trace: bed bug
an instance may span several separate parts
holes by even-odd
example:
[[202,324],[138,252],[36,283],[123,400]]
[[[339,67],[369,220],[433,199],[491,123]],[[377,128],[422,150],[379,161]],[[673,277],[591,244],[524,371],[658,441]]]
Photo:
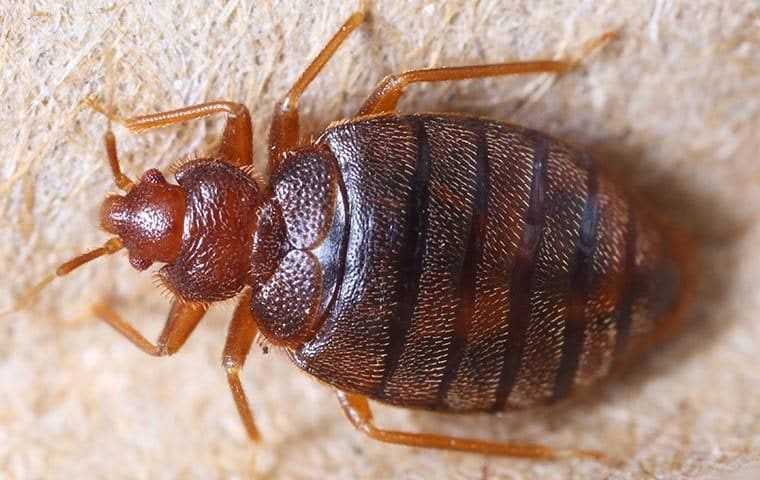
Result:
[[[106,304],[95,305],[94,313],[148,354],[162,357],[180,349],[213,302],[238,298],[222,357],[237,410],[251,440],[260,438],[238,375],[256,335],[285,350],[295,366],[333,387],[348,419],[358,430],[378,440],[397,444],[532,458],[551,458],[567,455],[601,458],[599,452],[388,430],[375,426],[368,399],[402,407],[457,413],[499,411],[554,402],[605,377],[621,363],[681,323],[682,309],[691,290],[688,243],[647,209],[630,200],[586,153],[532,129],[459,114],[399,114],[395,107],[408,85],[518,74],[567,72],[578,61],[547,60],[416,70],[386,77],[353,117],[329,125],[314,141],[301,140],[297,105],[300,96],[351,32],[364,22],[365,12],[353,13],[276,106],[269,133],[268,182],[252,177],[252,124],[245,105],[220,100],[122,120],[135,133],[219,114],[227,116],[221,141],[212,155],[185,163],[175,173],[176,185],[151,168],[136,183],[121,172],[114,136],[109,128],[104,141],[115,183],[126,194],[106,197],[101,210],[101,227],[114,236],[100,248],[66,262],[55,272],[59,277],[100,256],[127,249],[131,265],[139,271],[163,262],[158,274],[174,298],[166,324],[156,343],[150,342]],[[595,41],[597,46],[609,40],[608,33]]]

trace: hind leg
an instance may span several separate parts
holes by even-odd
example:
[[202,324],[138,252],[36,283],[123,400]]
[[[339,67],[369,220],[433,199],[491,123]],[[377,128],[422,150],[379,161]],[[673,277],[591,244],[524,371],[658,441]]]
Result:
[[358,112],[358,116],[378,114],[394,111],[398,102],[408,86],[415,83],[424,83],[450,81],[522,74],[551,73],[560,74],[572,69],[594,50],[608,43],[616,36],[615,32],[608,32],[586,43],[579,59],[556,60],[544,60],[478,65],[455,67],[434,68],[408,71],[397,75],[391,75],[382,80]]
[[606,456],[601,452],[571,449],[555,449],[540,445],[511,442],[492,442],[474,439],[431,434],[403,432],[381,429],[374,425],[373,416],[367,398],[363,396],[340,391],[336,391],[339,402],[347,418],[357,430],[377,440],[388,443],[424,448],[451,450],[484,454],[535,459],[555,459],[571,457],[587,458],[599,461],[605,460]]

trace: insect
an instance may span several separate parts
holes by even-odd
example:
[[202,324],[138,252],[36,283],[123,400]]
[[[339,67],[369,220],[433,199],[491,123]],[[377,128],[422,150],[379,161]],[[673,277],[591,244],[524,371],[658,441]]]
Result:
[[417,70],[385,78],[353,117],[330,125],[311,143],[300,140],[298,98],[347,37],[366,19],[363,11],[351,15],[276,107],[269,134],[268,183],[257,181],[249,173],[252,162],[252,126],[247,108],[239,103],[217,101],[123,120],[124,125],[136,133],[218,114],[227,115],[221,142],[214,154],[181,165],[172,184],[156,169],[147,170],[136,183],[121,172],[114,135],[109,128],[104,141],[115,184],[126,193],[107,197],[101,208],[101,227],[113,236],[102,247],[64,262],[56,272],[59,277],[96,258],[126,249],[131,265],[139,271],[162,262],[158,276],[174,297],[166,324],[156,343],[150,342],[106,304],[93,306],[95,314],[149,355],[169,355],[181,348],[212,303],[237,297],[222,360],[237,409],[251,440],[260,437],[238,375],[257,334],[286,351],[296,366],[334,388],[348,420],[360,431],[380,441],[406,445],[532,458],[571,456],[602,458],[600,452],[389,430],[375,426],[368,399],[402,407],[457,413],[501,411],[557,401],[607,376],[618,364],[676,327],[691,287],[688,244],[648,210],[632,203],[586,154],[537,131],[495,121],[453,114],[400,114],[394,109],[410,84],[532,73],[564,73],[578,62],[548,60]]

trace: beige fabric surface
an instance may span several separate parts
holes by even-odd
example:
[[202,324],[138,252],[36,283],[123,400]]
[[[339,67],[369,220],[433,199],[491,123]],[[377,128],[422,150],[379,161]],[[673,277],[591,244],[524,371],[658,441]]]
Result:
[[[231,304],[217,306],[179,354],[167,359],[149,358],[94,318],[87,308],[95,301],[109,301],[152,339],[158,333],[169,305],[146,275],[131,270],[123,254],[98,262],[47,288],[32,307],[0,318],[0,478],[276,478],[531,479],[758,478],[760,474],[760,292],[758,288],[760,225],[760,4],[756,1],[499,1],[387,1],[372,3],[373,21],[351,38],[301,101],[305,130],[315,132],[334,119],[351,115],[383,75],[409,68],[559,56],[577,51],[584,41],[609,29],[619,29],[620,38],[590,60],[586,67],[557,81],[542,77],[499,79],[410,89],[402,110],[462,111],[525,124],[586,147],[613,170],[623,173],[629,188],[649,196],[657,208],[689,229],[704,252],[701,292],[688,333],[590,395],[552,408],[490,416],[449,416],[377,407],[378,423],[396,428],[601,449],[622,461],[615,467],[584,461],[537,462],[403,448],[376,443],[355,432],[343,418],[329,389],[296,370],[281,353],[254,350],[242,375],[265,440],[260,446],[248,443],[230,397],[219,361]],[[105,240],[96,227],[99,202],[113,187],[102,148],[103,118],[79,105],[90,94],[112,103],[123,116],[222,98],[244,102],[253,112],[258,162],[264,161],[266,131],[273,104],[355,6],[353,2],[248,1],[210,2],[181,0],[76,2],[13,0],[0,5],[0,308],[9,310],[33,284],[63,260]],[[219,131],[219,122],[208,120],[137,137],[115,126],[125,170],[131,175],[209,149]]]

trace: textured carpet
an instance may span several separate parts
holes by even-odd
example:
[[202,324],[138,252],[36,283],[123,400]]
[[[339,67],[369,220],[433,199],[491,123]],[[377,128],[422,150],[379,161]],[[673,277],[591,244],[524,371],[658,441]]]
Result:
[[[356,433],[341,415],[331,391],[293,368],[282,354],[254,349],[243,375],[265,441],[258,446],[248,443],[228,391],[220,357],[230,304],[216,308],[179,354],[167,359],[149,358],[88,313],[93,301],[109,301],[153,339],[161,327],[169,302],[153,287],[151,275],[132,271],[122,254],[98,262],[47,288],[32,307],[0,318],[0,478],[270,478],[535,479],[758,478],[760,474],[760,293],[758,289],[760,222],[760,5],[755,1],[552,1],[449,0],[438,2],[375,1],[372,21],[351,38],[302,100],[305,130],[315,132],[332,120],[352,115],[382,76],[409,68],[557,56],[577,51],[586,39],[616,28],[621,37],[589,60],[585,67],[556,81],[545,77],[498,79],[410,89],[402,110],[462,111],[525,124],[584,146],[663,212],[692,232],[704,256],[700,300],[691,313],[692,325],[682,338],[586,396],[551,408],[492,416],[456,417],[377,407],[380,424],[396,428],[601,449],[622,461],[615,467],[585,461],[537,462],[420,450],[379,444]],[[0,5],[0,311],[12,308],[27,289],[60,262],[104,240],[96,225],[100,199],[113,188],[102,147],[103,118],[79,105],[90,94],[110,103],[123,115],[151,112],[221,98],[244,102],[254,114],[257,156],[263,162],[267,125],[273,104],[355,6],[352,2],[249,1],[67,2],[16,0]],[[115,126],[125,170],[131,175],[209,149],[219,131],[219,122],[209,120],[136,137]]]

